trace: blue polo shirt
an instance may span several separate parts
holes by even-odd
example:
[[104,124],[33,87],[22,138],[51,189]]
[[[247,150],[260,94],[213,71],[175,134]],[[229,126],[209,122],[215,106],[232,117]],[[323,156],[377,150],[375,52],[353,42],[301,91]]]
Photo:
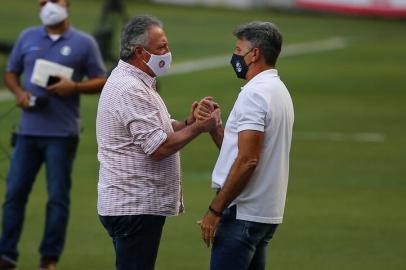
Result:
[[20,123],[19,134],[39,136],[77,136],[80,130],[79,101],[79,94],[77,93],[69,97],[61,97],[48,92],[47,89],[33,84],[30,81],[35,63],[37,59],[43,59],[64,65],[73,68],[74,72],[72,78],[73,81],[80,82],[84,77],[91,78],[105,76],[105,70],[100,51],[94,38],[87,34],[71,27],[61,35],[59,39],[54,41],[50,38],[45,28],[41,26],[27,29],[21,33],[14,46],[8,62],[7,71],[16,73],[23,76],[23,81],[22,85],[24,89],[30,92],[35,96],[48,96],[48,106],[38,110],[22,110]]

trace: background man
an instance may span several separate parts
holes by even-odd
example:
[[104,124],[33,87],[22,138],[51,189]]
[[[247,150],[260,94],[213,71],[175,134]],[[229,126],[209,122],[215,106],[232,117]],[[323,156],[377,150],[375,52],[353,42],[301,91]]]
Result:
[[98,191],[98,212],[102,223],[112,238],[116,256],[116,268],[120,270],[150,270],[154,268],[161,235],[166,216],[175,216],[183,211],[183,201],[181,187],[179,150],[201,133],[215,129],[219,118],[219,110],[215,111],[204,121],[195,122],[193,111],[197,104],[192,104],[191,115],[184,121],[171,120],[165,104],[156,90],[156,77],[162,75],[169,69],[172,57],[161,22],[150,16],[137,16],[126,25],[122,32],[121,43],[120,61],[109,77],[101,95],[98,107],[96,126],[98,149],[98,157],[100,164]]
[[[220,153],[212,175],[212,186],[219,191],[211,203],[208,211],[200,222],[203,239],[208,247],[212,242],[211,270],[231,269],[236,270],[258,270],[265,269],[266,248],[275,231],[278,224],[282,223],[289,173],[289,157],[294,117],[292,101],[288,90],[279,78],[275,65],[281,49],[282,37],[277,28],[270,22],[251,22],[236,29],[234,34],[237,38],[236,46],[231,62],[237,77],[248,81],[241,91],[230,114],[224,130],[221,126],[211,133],[213,140],[220,149]],[[197,111],[198,118],[204,119],[209,116],[214,107],[210,99],[203,99]]]
[[[64,0],[55,0],[51,1],[39,0],[40,16],[43,26],[30,28],[22,32],[15,44],[9,60],[5,77],[5,82],[10,91],[15,95],[17,105],[22,108],[19,130],[8,175],[6,197],[3,207],[2,230],[0,241],[0,269],[15,269],[18,257],[17,245],[22,231],[26,204],[34,181],[42,163],[46,163],[48,199],[46,211],[46,221],[43,239],[39,251],[41,256],[40,269],[54,269],[63,249],[69,213],[72,164],[75,156],[80,128],[79,123],[79,93],[99,92],[106,81],[104,67],[98,47],[94,39],[88,35],[71,27],[68,18],[68,3]],[[39,59],[62,65],[73,70],[72,78],[55,77],[52,85],[48,87],[39,86],[32,78],[35,66]],[[21,86],[19,80],[23,73],[24,80]],[[41,72],[53,72],[42,68]],[[82,81],[85,76],[89,80]]]

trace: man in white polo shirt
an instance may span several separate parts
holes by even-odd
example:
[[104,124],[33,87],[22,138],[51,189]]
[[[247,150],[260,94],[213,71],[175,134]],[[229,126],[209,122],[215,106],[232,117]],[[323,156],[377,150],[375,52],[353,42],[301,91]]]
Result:
[[[294,118],[293,104],[289,92],[279,77],[275,65],[281,50],[282,37],[279,31],[272,23],[255,21],[238,27],[233,34],[238,38],[231,62],[237,77],[248,81],[241,91],[228,118],[225,128],[219,127],[211,133],[213,140],[220,149],[220,153],[212,175],[212,187],[219,191],[211,203],[207,212],[200,222],[203,239],[208,246],[213,243],[211,259],[211,270],[229,269],[238,270],[258,270],[265,269],[265,263],[267,246],[277,227],[282,222],[288,183],[289,167],[289,158]],[[209,116],[215,105],[209,97],[200,102],[196,115],[201,120]]]

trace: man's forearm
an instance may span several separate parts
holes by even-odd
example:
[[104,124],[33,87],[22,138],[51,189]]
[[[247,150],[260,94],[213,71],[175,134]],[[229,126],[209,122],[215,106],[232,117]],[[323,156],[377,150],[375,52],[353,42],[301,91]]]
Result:
[[215,211],[221,212],[228,207],[231,202],[242,192],[248,183],[257,165],[258,161],[259,160],[247,157],[237,157],[232,167],[223,187],[217,195],[212,201],[211,206]]
[[6,85],[10,92],[11,92],[15,95],[17,95],[25,90],[21,87],[19,80],[19,76],[16,73],[12,72],[6,72],[4,76],[5,85]]
[[23,109],[26,109],[30,107],[30,101],[31,93],[25,90],[21,87],[18,74],[13,72],[6,72],[4,76],[5,84],[9,90],[11,92],[15,95],[16,101],[16,105]]
[[178,131],[179,131],[184,128],[186,127],[185,122],[183,121],[173,120],[172,122],[172,126],[175,132]]
[[75,91],[82,93],[89,93],[89,94],[93,93],[97,93],[101,91],[107,79],[106,77],[96,77],[98,78],[94,78],[81,82],[76,82],[74,88]]
[[169,134],[165,142],[151,155],[154,160],[160,160],[166,157],[175,153],[184,147],[188,143],[198,136],[202,131],[200,126],[196,123],[193,124],[171,134]]
[[224,136],[224,127],[221,125],[214,130],[210,132],[210,134],[214,143],[215,143],[219,150],[220,149],[221,149],[222,144]]

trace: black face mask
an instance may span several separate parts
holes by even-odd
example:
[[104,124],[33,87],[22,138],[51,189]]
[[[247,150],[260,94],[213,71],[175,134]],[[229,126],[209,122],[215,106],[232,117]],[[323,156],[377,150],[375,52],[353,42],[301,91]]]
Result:
[[248,71],[249,67],[246,63],[244,59],[245,56],[253,50],[250,50],[250,51],[243,55],[238,55],[234,53],[231,59],[230,63],[232,66],[238,78],[242,79],[246,79],[246,75]]

